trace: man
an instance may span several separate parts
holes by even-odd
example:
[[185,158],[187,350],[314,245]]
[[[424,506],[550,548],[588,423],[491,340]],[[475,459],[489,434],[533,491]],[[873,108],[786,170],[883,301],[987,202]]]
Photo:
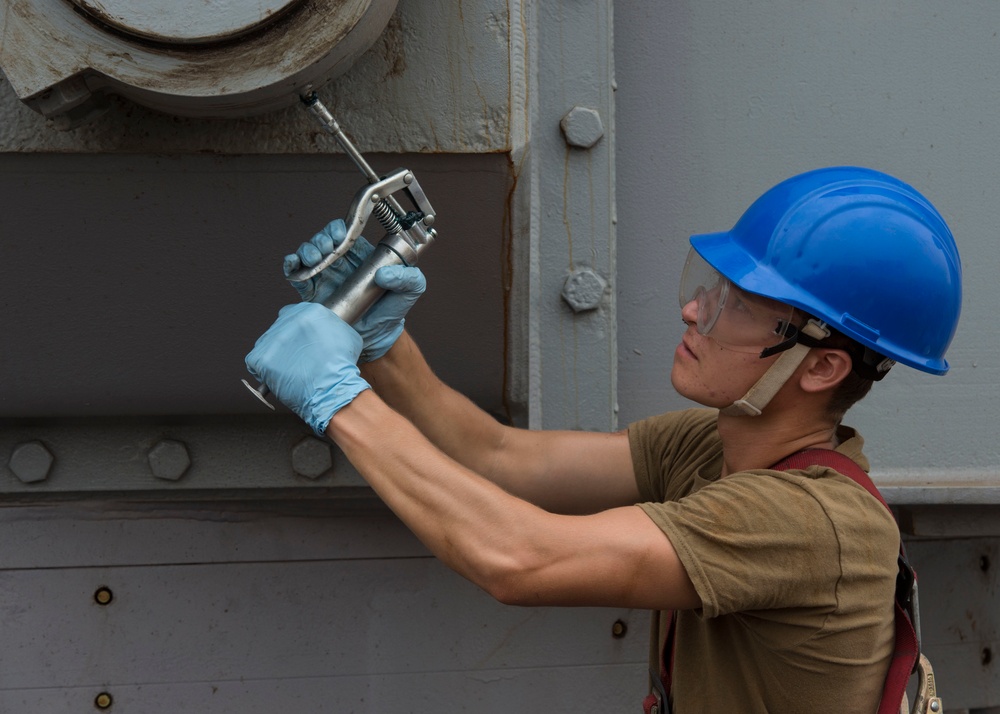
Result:
[[[376,492],[438,557],[503,603],[523,605],[592,605],[676,611],[672,697],[675,712],[763,712],[876,711],[891,656],[898,531],[888,511],[851,479],[826,467],[779,471],[767,468],[802,449],[835,449],[867,470],[861,436],[840,424],[843,413],[897,362],[939,375],[949,369],[943,355],[958,325],[961,269],[953,238],[939,213],[914,189],[883,173],[848,167],[816,170],[783,182],[758,199],[730,232],[694,236],[681,287],[681,316],[687,327],[675,353],[670,379],[680,394],[707,407],[642,420],[621,433],[535,432],[503,426],[438,380],[402,328],[403,316],[424,287],[416,268],[383,269],[376,278],[388,294],[354,330],[314,302],[287,307],[246,359],[249,368],[317,431],[335,441]],[[343,237],[333,224],[286,260],[286,270],[314,264]],[[297,286],[305,299],[324,299],[352,269],[347,265]]]

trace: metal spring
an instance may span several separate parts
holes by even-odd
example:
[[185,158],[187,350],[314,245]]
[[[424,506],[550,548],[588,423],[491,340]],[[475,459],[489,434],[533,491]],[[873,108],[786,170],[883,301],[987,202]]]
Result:
[[374,206],[372,210],[385,231],[389,234],[399,234],[403,230],[398,217],[393,209],[389,206],[385,200],[380,200]]

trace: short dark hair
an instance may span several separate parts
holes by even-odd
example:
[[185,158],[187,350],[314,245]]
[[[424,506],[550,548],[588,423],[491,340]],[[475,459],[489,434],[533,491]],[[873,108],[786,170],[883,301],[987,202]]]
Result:
[[836,330],[828,326],[831,335],[821,341],[820,346],[824,348],[841,350],[846,352],[852,360],[852,370],[834,390],[827,406],[827,413],[839,423],[848,410],[868,394],[876,380],[868,376],[863,376],[864,370],[858,371],[865,354],[865,347],[859,343]]

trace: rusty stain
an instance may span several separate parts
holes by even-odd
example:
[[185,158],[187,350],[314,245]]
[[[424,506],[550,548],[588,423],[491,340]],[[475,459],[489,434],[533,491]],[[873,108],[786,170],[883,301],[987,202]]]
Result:
[[568,258],[568,269],[572,270],[574,266],[572,228],[570,223],[569,212],[570,154],[568,146],[565,151],[564,158],[563,195],[563,221],[566,231]]
[[385,79],[400,77],[406,70],[406,61],[404,49],[404,36],[402,20],[398,9],[390,19],[379,40],[378,49],[388,67]]

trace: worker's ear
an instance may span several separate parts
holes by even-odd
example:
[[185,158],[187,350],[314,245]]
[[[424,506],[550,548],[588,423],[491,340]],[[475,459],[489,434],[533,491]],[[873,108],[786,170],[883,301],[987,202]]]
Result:
[[833,389],[841,383],[852,370],[852,359],[845,350],[822,348],[813,348],[805,360],[800,375],[800,387],[806,392],[814,393]]

